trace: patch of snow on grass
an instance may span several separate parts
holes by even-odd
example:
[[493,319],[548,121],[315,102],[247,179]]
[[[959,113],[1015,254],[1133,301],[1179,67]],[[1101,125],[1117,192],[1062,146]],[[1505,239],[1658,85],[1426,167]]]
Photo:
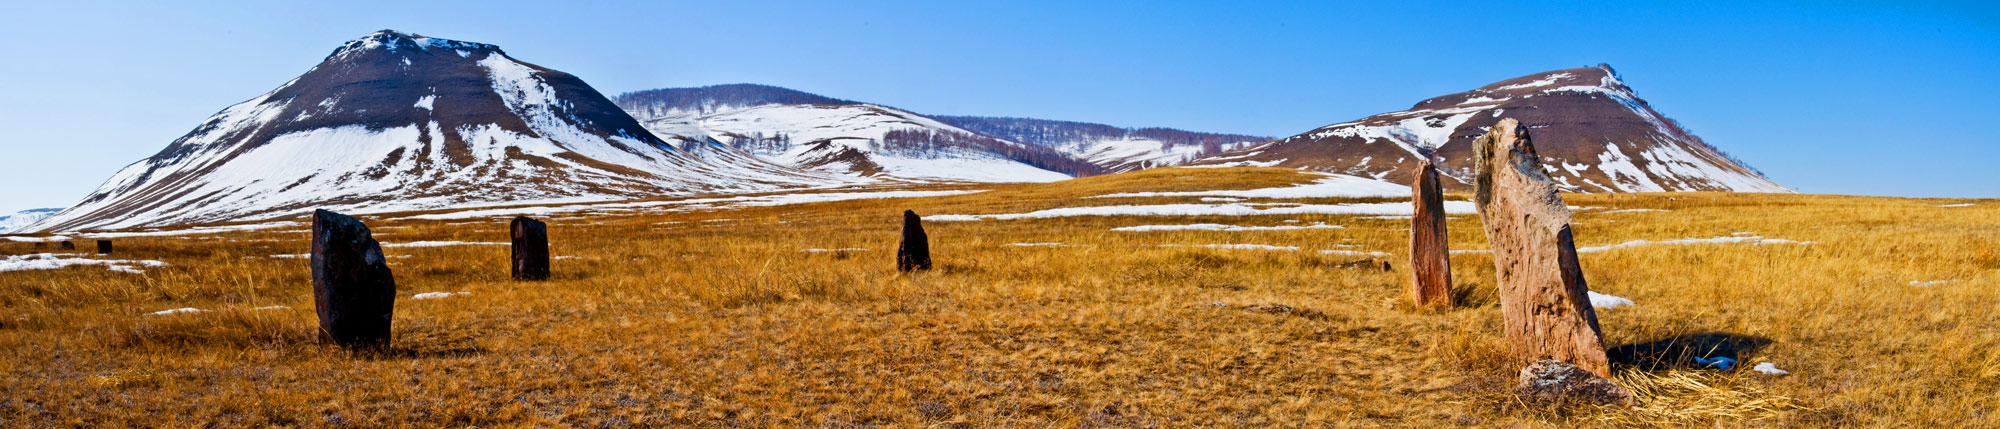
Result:
[[1773,364],[1769,362],[1761,362],[1752,368],[1755,371],[1763,374],[1772,375],[1789,375],[1789,372],[1778,368]]
[[412,296],[411,299],[435,299],[444,298],[461,295],[468,295],[470,292],[427,292],[425,293],[419,293]]
[[1923,287],[1929,287],[1958,282],[1955,280],[1933,280],[1931,281],[1912,281],[1908,284],[1912,286]]
[[497,242],[474,242],[452,241],[416,241],[418,242],[398,243],[383,243],[381,247],[437,247],[459,245],[511,245],[511,243]]
[[16,237],[10,236],[8,237],[0,237],[0,240],[4,240],[18,242],[55,242],[72,239],[71,237],[63,236],[31,237]]
[[1133,232],[1156,231],[1184,231],[1191,230],[1236,232],[1241,231],[1263,231],[1317,229],[1337,229],[1343,227],[1339,225],[1316,224],[1312,225],[1255,226],[1246,226],[1215,224],[1188,224],[1184,225],[1148,225],[1114,228],[1110,231]]
[[1588,297],[1591,304],[1594,308],[1605,309],[1610,309],[1635,305],[1634,302],[1628,299],[1611,295],[1598,293],[1594,291],[1588,291]]
[[285,227],[305,226],[305,223],[290,221],[271,222],[239,225],[196,227],[178,230],[160,231],[127,232],[87,233],[75,233],[78,237],[95,239],[137,237],[189,235],[194,234],[208,234],[239,231],[249,231]]
[[[1078,207],[1048,209],[1025,213],[974,215],[932,215],[924,218],[933,221],[962,221],[1030,219],[1082,216],[1242,216],[1319,214],[1342,215],[1409,215],[1413,208],[1409,203],[1362,203],[1319,205],[1306,205],[1260,208],[1245,204],[1181,204]],[[1458,214],[1468,214],[1476,212],[1473,203],[1468,201],[1446,201],[1445,208],[1447,213]]]
[[1961,203],[1957,204],[1952,204],[1938,205],[1934,207],[1944,208],[1965,207],[1975,206],[1974,204],[1968,203]]
[[181,308],[158,311],[150,313],[152,315],[161,316],[179,314],[187,314],[209,312],[210,310],[201,309],[189,307],[190,308]]
[[1214,197],[1291,199],[1302,198],[1328,198],[1343,197],[1348,198],[1371,197],[1409,197],[1409,186],[1347,175],[1331,174],[1329,176],[1308,184],[1286,187],[1243,190],[1195,191],[1189,192],[1147,192],[1123,193],[1095,196],[1086,198],[1154,197]]
[[400,218],[399,220],[455,220],[524,215],[549,215],[582,212],[632,212],[665,209],[757,207],[865,199],[912,198],[960,195],[981,192],[985,190],[955,190],[951,191],[889,191],[814,193],[688,199],[681,200],[603,203],[557,206],[538,206],[486,209],[419,215]]
[[1384,257],[1392,255],[1386,252],[1374,251],[1335,250],[1321,250],[1320,253],[1330,255],[1357,256]]
[[1627,213],[1652,212],[1667,212],[1670,210],[1658,209],[1642,209],[1625,209],[1605,211],[1596,213],[1597,214]]
[[1163,247],[1191,247],[1221,249],[1256,250],[1272,250],[1295,251],[1300,248],[1292,246],[1278,246],[1255,244],[1223,244],[1189,245],[1167,244],[1158,246]]
[[75,265],[100,265],[112,271],[137,274],[144,272],[139,267],[157,267],[169,265],[165,262],[152,260],[113,260],[84,258],[77,254],[36,253],[22,255],[8,256],[0,260],[0,271],[49,270],[62,268]]
[[1582,247],[1576,250],[1581,253],[1597,252],[1625,248],[1652,245],[1716,244],[1723,243],[1746,243],[1759,245],[1768,244],[1811,244],[1815,242],[1780,239],[1766,239],[1760,236],[1727,236],[1725,237],[1677,239],[1659,241],[1643,240],[1636,240],[1615,244],[1602,246]]

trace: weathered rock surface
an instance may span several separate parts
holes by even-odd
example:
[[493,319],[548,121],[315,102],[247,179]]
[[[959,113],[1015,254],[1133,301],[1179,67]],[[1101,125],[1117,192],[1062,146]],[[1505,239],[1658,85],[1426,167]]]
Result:
[[1429,160],[1419,162],[1420,171],[1412,185],[1412,200],[1414,207],[1410,243],[1412,282],[1411,290],[1413,303],[1419,307],[1445,307],[1451,305],[1450,287],[1451,277],[1449,259],[1448,237],[1441,185],[1438,171]]
[[97,240],[96,245],[98,254],[103,254],[107,255],[113,253],[113,243],[109,240]]
[[905,210],[901,241],[897,253],[897,269],[901,271],[928,270],[932,268],[927,235],[922,226],[920,217],[912,211]]
[[322,343],[349,347],[376,348],[387,347],[391,337],[391,322],[396,288],[392,273],[377,242],[366,225],[352,217],[324,210],[316,210],[313,223],[310,262],[317,312],[320,322],[320,338]]
[[1609,375],[1609,364],[1602,344],[1598,321],[1587,297],[1588,290],[1577,259],[1569,225],[1571,217],[1554,183],[1543,171],[1526,128],[1510,118],[1495,125],[1475,142],[1476,158],[1475,200],[1493,254],[1505,326],[1506,341],[1515,357],[1523,362],[1550,358],[1574,364],[1599,375]]
[[522,216],[517,216],[510,224],[512,247],[512,277],[516,280],[544,280],[550,277],[550,258],[546,223]]
[[1519,383],[1515,389],[1516,395],[1529,402],[1579,402],[1597,405],[1631,405],[1634,399],[1630,391],[1597,374],[1577,366],[1555,360],[1538,360],[1522,369],[1519,375]]
[[76,246],[72,241],[65,240],[59,243],[59,247],[63,250],[75,250]]

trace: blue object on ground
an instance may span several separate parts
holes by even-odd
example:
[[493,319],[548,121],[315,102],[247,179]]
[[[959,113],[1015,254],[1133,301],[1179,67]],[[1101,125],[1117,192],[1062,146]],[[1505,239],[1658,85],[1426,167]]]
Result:
[[1732,369],[1737,360],[1727,357],[1720,357],[1710,358],[1694,357],[1693,360],[1697,363],[1717,368],[1717,369],[1728,370]]

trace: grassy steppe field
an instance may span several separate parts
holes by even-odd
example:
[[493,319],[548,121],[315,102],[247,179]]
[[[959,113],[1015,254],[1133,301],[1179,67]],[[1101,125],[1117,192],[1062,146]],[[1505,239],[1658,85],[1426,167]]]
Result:
[[[1640,394],[1637,407],[1529,406],[1508,395],[1519,367],[1505,358],[1490,256],[1473,252],[1452,255],[1457,308],[1423,312],[1406,305],[1408,218],[1343,215],[1146,217],[1133,216],[926,222],[937,269],[911,275],[893,270],[902,209],[925,215],[1015,213],[1058,207],[1199,202],[1197,197],[1082,198],[1120,192],[1270,188],[1310,182],[1318,177],[1285,169],[1156,169],[1046,184],[976,186],[991,191],[944,197],[830,202],[723,210],[549,218],[555,276],[546,282],[509,281],[506,245],[386,248],[399,286],[393,351],[360,355],[317,345],[307,261],[270,256],[305,253],[310,237],[299,227],[193,235],[119,238],[114,258],[167,261],[136,275],[90,266],[0,273],[0,420],[7,426],[358,426],[603,427],[658,426],[850,427],[1257,426],[1902,425],[2000,427],[2000,201],[1710,193],[1565,195],[1576,214],[1578,246],[1740,235],[1811,243],[1637,244],[1580,255],[1591,290],[1631,299],[1637,305],[1598,310],[1607,347],[1722,335],[1759,345],[1743,352],[1740,371],[1620,366],[1617,381]],[[432,221],[363,216],[384,243],[431,241],[506,242],[506,218]],[[1197,223],[1265,226],[1331,224],[1341,229],[1113,232],[1114,227]],[[1450,221],[1452,249],[1486,248],[1477,216],[1456,214]],[[1161,246],[1210,244],[1293,246],[1293,250]],[[0,256],[38,252],[29,243],[0,242]],[[1768,361],[1792,374],[1773,377],[1747,368]],[[1342,203],[1346,198],[1247,202]],[[420,301],[417,292],[470,292]],[[150,315],[184,306],[212,312]],[[1392,271],[1352,261],[1391,261]]]

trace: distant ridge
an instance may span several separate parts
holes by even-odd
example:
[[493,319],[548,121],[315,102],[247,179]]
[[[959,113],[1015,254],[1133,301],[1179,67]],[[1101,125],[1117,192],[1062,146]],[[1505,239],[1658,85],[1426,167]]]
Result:
[[1792,192],[1699,138],[1637,96],[1609,65],[1550,71],[1507,79],[1469,91],[1430,98],[1403,110],[1330,125],[1290,137],[1198,160],[1194,164],[1276,166],[1363,176],[1408,184],[1423,157],[1437,156],[1440,171],[1449,177],[1446,187],[1462,187],[1471,182],[1471,142],[1502,118],[1515,118],[1530,130],[1535,148],[1551,176],[1566,190],[1580,192],[1659,192],[1682,191]]
[[613,99],[621,107],[642,118],[653,118],[677,111],[705,114],[751,107],[774,104],[813,105],[850,105],[859,103],[775,86],[744,83],[685,88],[667,88],[628,92],[619,95]]
[[[752,84],[731,84],[684,88],[668,88],[629,92],[617,96],[614,101],[661,137],[686,144],[714,143],[753,152],[775,163],[825,172],[874,177],[987,181],[1040,181],[1058,178],[999,162],[1006,161],[1068,176],[1092,175],[1179,164],[1203,156],[1270,139],[1265,137],[1184,131],[1170,128],[1128,128],[1081,122],[1003,117],[957,116],[929,116],[887,106],[835,98],[776,86]],[[941,140],[956,148],[951,151],[926,151]],[[1001,174],[976,171],[973,167],[995,170]]]

